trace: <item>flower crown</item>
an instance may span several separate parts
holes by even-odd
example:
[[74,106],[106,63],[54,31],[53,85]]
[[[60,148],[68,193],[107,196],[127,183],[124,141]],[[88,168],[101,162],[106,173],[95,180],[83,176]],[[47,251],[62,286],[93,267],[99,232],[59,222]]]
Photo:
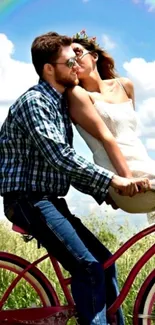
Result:
[[86,40],[91,43],[95,43],[93,44],[95,45],[99,46],[98,45],[96,41],[96,37],[88,37],[87,32],[86,34],[86,30],[82,29],[84,30],[82,30],[74,35],[73,34],[73,38],[79,39],[83,39]]

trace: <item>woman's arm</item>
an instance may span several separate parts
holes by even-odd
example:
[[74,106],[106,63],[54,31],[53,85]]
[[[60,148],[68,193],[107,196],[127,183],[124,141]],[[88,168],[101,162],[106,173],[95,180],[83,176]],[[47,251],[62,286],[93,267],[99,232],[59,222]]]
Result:
[[118,146],[115,139],[106,125],[97,112],[87,93],[83,88],[77,86],[67,90],[67,95],[70,115],[72,120],[75,124],[78,124],[89,133],[94,137],[102,142],[105,149],[111,161],[119,176],[126,177],[130,178],[132,175],[127,164],[125,159]]

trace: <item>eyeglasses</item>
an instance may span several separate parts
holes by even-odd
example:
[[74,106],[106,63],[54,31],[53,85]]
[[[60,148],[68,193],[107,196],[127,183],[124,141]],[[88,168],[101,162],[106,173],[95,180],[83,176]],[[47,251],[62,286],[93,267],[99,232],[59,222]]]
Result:
[[72,50],[75,52],[77,60],[82,60],[85,55],[90,54],[92,53],[89,51],[88,50],[85,54],[83,49],[76,48]]
[[82,54],[81,56],[77,57],[78,59],[82,60],[85,55],[90,54],[92,53],[89,51],[87,52]]
[[74,65],[77,64],[77,58],[71,58],[69,59],[65,62],[51,62],[52,65],[52,63],[57,64],[63,64],[67,66],[69,68],[73,68]]

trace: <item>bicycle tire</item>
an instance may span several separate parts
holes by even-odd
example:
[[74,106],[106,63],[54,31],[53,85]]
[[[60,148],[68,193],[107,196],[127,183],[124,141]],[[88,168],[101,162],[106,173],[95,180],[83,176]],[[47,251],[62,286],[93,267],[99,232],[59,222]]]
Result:
[[[31,285],[36,292],[40,299],[44,307],[54,306],[58,305],[58,302],[56,298],[57,297],[55,292],[51,284],[48,280],[40,270],[34,266],[35,267],[33,267],[27,271],[23,277],[27,283]],[[12,272],[18,275],[19,273],[29,265],[28,261],[22,258],[12,254],[0,252],[0,269],[4,269]]]
[[[155,278],[152,278],[145,291],[140,304],[138,314],[138,325],[150,325],[155,324],[155,282]],[[154,312],[153,315],[152,312],[153,312]],[[145,317],[146,315],[146,319]],[[148,315],[148,319],[147,317]],[[149,317],[150,315],[150,319]],[[150,313],[151,312],[151,315]]]

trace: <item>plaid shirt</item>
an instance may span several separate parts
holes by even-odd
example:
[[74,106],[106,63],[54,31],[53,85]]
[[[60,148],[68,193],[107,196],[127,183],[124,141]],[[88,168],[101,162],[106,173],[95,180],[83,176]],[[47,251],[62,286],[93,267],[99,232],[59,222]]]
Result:
[[66,195],[71,184],[80,191],[92,195],[100,205],[104,201],[113,173],[110,172],[96,165],[89,162],[75,152],[72,146],[72,128],[67,109],[67,106],[63,95],[59,93],[44,81],[40,80],[38,84],[27,91],[10,107],[8,115],[2,126],[0,133],[0,191],[1,195],[13,191],[22,191],[29,192],[33,191],[42,192],[49,194],[53,193],[58,196],[62,196]]

